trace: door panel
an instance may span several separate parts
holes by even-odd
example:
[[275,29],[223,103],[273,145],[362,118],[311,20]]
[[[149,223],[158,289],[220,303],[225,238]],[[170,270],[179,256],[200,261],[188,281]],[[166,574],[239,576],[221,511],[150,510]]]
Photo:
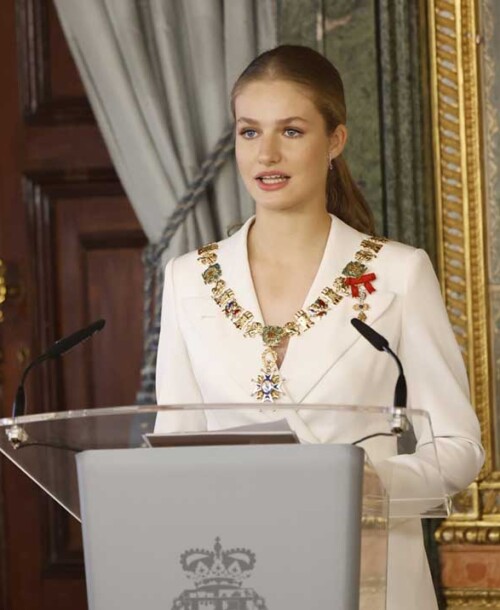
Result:
[[[11,402],[23,368],[30,359],[48,347],[51,342],[101,317],[108,321],[104,330],[54,363],[46,363],[31,372],[27,386],[29,412],[96,407],[133,403],[138,386],[143,335],[142,252],[146,239],[119,182],[85,96],[84,90],[61,30],[53,3],[48,0],[3,0],[0,24],[0,221],[0,256],[22,280],[22,295],[5,303],[5,321],[0,324],[0,397],[3,416],[9,415]],[[5,459],[1,461],[2,499],[0,506],[2,591],[0,610],[86,610],[86,601],[80,526]]]

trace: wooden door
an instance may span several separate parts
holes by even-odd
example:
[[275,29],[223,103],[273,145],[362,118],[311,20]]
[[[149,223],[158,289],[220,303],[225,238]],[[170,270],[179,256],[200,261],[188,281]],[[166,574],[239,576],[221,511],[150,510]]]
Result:
[[[0,325],[0,397],[3,416],[8,416],[17,383],[25,364],[57,339],[103,316],[107,321],[104,331],[51,366],[46,364],[33,371],[27,384],[29,412],[96,407],[133,403],[138,386],[142,343],[142,248],[147,242],[112,166],[50,0],[2,0],[0,24],[0,257],[6,262],[12,282],[19,280],[22,290],[3,305],[4,320]],[[80,526],[6,460],[2,459],[1,528],[1,610],[84,610],[86,605]]]

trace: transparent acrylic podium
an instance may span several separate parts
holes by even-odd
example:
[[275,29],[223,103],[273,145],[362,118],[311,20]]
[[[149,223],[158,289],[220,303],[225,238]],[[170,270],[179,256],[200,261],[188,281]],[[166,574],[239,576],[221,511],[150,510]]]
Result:
[[[258,609],[319,607],[380,610],[385,609],[388,538],[392,519],[448,516],[449,510],[429,418],[425,411],[372,407],[310,405],[304,406],[218,405],[155,407],[125,407],[60,412],[0,420],[0,451],[83,524],[85,558],[90,610],[130,609],[146,604],[150,609]],[[143,434],[158,430],[216,430],[285,419],[300,441],[299,445],[221,446],[146,448]]]

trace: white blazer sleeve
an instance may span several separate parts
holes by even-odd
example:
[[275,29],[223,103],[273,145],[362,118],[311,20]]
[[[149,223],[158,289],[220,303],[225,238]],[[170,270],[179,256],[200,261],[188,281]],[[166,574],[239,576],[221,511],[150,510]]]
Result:
[[[442,473],[447,493],[454,493],[466,487],[477,475],[484,461],[484,454],[481,444],[479,423],[470,402],[468,384],[465,365],[448,318],[441,295],[439,283],[427,254],[422,250],[416,250],[412,255],[413,259],[407,277],[407,287],[403,307],[400,354],[407,378],[409,403],[411,407],[427,410],[430,414]],[[426,449],[422,446],[421,451],[424,461]]]
[[[191,404],[201,404],[203,400],[200,390],[194,375],[184,340],[178,323],[177,310],[178,306],[174,282],[174,275],[175,259],[171,259],[166,266],[164,277],[164,282],[161,319],[161,326],[156,367],[156,386],[157,404],[162,405]],[[165,412],[158,414],[154,431],[168,432],[201,430],[206,429],[206,419],[204,411],[188,411],[184,414],[178,411],[171,413]]]

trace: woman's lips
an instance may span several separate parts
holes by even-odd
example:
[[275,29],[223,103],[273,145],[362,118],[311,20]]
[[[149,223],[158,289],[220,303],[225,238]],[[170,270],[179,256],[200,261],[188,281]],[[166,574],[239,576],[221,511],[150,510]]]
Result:
[[270,191],[278,190],[284,188],[288,183],[291,177],[283,175],[276,175],[274,176],[270,175],[268,176],[260,176],[255,179],[258,186],[261,190]]

